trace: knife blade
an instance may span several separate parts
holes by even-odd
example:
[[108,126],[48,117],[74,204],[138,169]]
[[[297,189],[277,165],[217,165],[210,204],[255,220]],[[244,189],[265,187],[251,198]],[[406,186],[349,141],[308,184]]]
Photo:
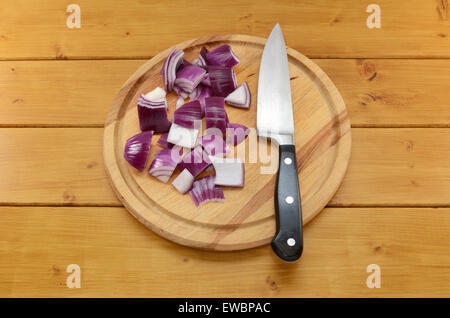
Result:
[[258,83],[257,112],[257,132],[260,137],[270,138],[279,144],[279,164],[274,198],[275,204],[276,226],[276,233],[271,243],[273,251],[284,261],[293,262],[300,258],[303,250],[302,218],[301,209],[301,200],[298,181],[294,135],[294,124],[289,69],[286,47],[280,25],[277,23],[266,42],[261,60]]

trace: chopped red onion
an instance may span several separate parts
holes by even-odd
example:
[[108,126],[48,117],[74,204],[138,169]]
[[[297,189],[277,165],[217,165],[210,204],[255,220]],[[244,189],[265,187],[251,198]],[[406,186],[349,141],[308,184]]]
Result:
[[138,134],[128,139],[125,144],[124,157],[131,165],[140,171],[143,171],[145,167],[151,145],[152,135],[153,137],[153,131],[146,131]]
[[168,133],[162,133],[160,137],[157,142],[158,145],[164,148],[169,149],[173,148],[174,144],[170,143],[167,141],[168,135]]
[[245,174],[244,169],[244,163],[240,159],[228,158],[214,157],[210,157],[216,173],[215,184],[217,185],[235,187],[244,187],[244,178]]
[[205,76],[206,72],[203,68],[193,65],[186,65],[178,70],[176,74],[175,85],[183,89],[185,92],[190,93],[195,89]]
[[212,128],[216,128],[220,130],[224,134],[226,133],[226,129],[227,123],[228,118],[225,110],[224,97],[209,97],[205,99],[205,109],[206,125],[206,129]]
[[190,98],[192,100],[198,100],[200,103],[201,107],[202,117],[204,117],[205,113],[205,98],[213,96],[212,95],[212,88],[208,87],[201,84],[197,86],[197,88],[191,93]]
[[249,108],[251,103],[251,96],[249,88],[247,82],[245,82],[239,86],[231,93],[225,98],[225,102],[226,102],[231,106],[242,108]]
[[185,100],[182,96],[178,96],[176,102],[176,109],[180,108],[181,106],[185,104]]
[[235,146],[241,143],[250,133],[250,129],[243,125],[235,123],[229,123],[227,124],[226,135],[226,142]]
[[165,89],[167,92],[171,92],[173,90],[174,84],[176,77],[176,73],[178,69],[183,62],[183,58],[184,52],[181,50],[177,51],[174,47],[169,54],[164,64],[163,68],[163,72],[162,72],[164,77]]
[[234,72],[232,68],[228,67],[218,66],[212,65],[208,67],[209,80],[210,79],[212,89],[214,93],[214,96],[218,96],[225,97],[227,96],[235,90],[237,86],[236,77]]
[[138,114],[141,131],[145,131],[152,130],[157,133],[162,132],[167,132],[170,127],[170,123],[167,116],[167,103],[165,98],[152,100],[147,98],[143,95],[141,95],[138,102]]
[[207,154],[203,150],[201,145],[197,146],[187,154],[183,158],[179,165],[181,170],[187,169],[191,174],[194,178],[200,174],[207,167],[211,164]]
[[189,193],[194,202],[197,207],[205,203],[213,201],[220,202],[224,202],[225,200],[224,194],[222,188],[219,186],[214,184],[215,176],[211,175],[197,180],[193,182],[192,188]]
[[175,110],[173,117],[173,123],[188,128],[194,128],[202,118],[201,105],[199,101],[194,100],[184,104]]
[[204,68],[206,71],[208,67],[206,59],[206,55],[208,51],[207,50],[205,47],[202,47],[202,48],[200,51],[199,57],[192,62],[192,65],[195,65]]
[[199,97],[202,90],[203,85],[198,85],[189,95],[190,100],[195,100]]
[[[163,100],[165,101],[166,96],[166,92],[162,88],[158,87],[146,94],[144,96],[145,99],[151,101]],[[166,106],[167,108],[167,105]]]
[[187,192],[191,189],[194,179],[194,178],[190,172],[186,169],[185,169],[173,180],[172,184],[179,192],[183,194]]
[[199,130],[198,128],[192,128],[194,129],[184,127],[173,123],[170,128],[167,139],[168,142],[181,146],[181,147],[192,148],[195,146]]
[[211,83],[208,72],[204,77],[201,82],[202,85],[206,86],[211,87]]
[[180,160],[183,152],[182,149],[172,148],[174,149],[167,149],[159,150],[156,154],[149,168],[149,173],[161,181],[167,183],[172,174]]
[[228,153],[230,150],[229,148],[223,139],[221,135],[213,134],[207,134],[203,136],[198,138],[198,142],[208,154],[213,156],[215,155],[219,155]]
[[228,67],[232,68],[238,64],[239,64],[239,60],[232,50],[230,46],[228,44],[224,44],[220,46],[207,53],[206,54],[207,62],[209,66],[214,65]]
[[178,96],[183,98],[184,99],[185,99],[190,95],[181,88],[176,85],[174,85],[173,89]]

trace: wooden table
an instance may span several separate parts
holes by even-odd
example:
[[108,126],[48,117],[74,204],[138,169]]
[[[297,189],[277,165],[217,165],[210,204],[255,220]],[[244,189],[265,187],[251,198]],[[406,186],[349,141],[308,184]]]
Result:
[[[0,297],[58,296],[69,297],[213,296],[234,297],[313,297],[450,296],[450,17],[448,1],[375,1],[381,7],[381,28],[369,29],[366,24],[368,1],[196,1],[187,6],[184,1],[76,1],[81,9],[81,29],[69,29],[66,25],[68,2],[54,1],[14,1],[0,6]],[[288,265],[279,261],[267,246],[247,251],[228,253],[213,253],[181,247],[152,233],[128,214],[111,190],[104,171],[102,155],[102,127],[112,100],[122,84],[146,59],[175,43],[200,36],[233,33],[267,36],[277,20],[282,25],[288,45],[314,59],[334,81],[346,102],[352,124],[353,148],[349,170],[341,187],[326,209],[305,228],[305,251],[300,263]],[[379,264],[381,271],[381,288],[367,288],[368,264]],[[81,269],[81,288],[67,288],[68,264],[78,264]]]

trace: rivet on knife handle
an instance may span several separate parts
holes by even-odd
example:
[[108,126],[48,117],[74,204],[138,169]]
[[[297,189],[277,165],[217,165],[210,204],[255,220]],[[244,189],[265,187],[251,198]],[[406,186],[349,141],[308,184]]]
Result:
[[295,145],[279,145],[279,169],[277,179],[275,194],[276,230],[276,234],[271,243],[272,248],[277,255],[286,262],[293,262],[300,258],[303,250],[302,218],[301,209],[301,199],[299,191],[297,168],[296,164]]

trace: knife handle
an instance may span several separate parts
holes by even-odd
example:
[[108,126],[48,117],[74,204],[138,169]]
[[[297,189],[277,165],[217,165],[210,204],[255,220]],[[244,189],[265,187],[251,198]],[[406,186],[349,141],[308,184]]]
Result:
[[276,186],[275,195],[276,229],[276,234],[271,244],[273,250],[283,261],[292,262],[300,258],[303,250],[302,218],[301,207],[301,199],[299,191],[297,167],[296,162],[295,145],[279,145],[279,167]]

